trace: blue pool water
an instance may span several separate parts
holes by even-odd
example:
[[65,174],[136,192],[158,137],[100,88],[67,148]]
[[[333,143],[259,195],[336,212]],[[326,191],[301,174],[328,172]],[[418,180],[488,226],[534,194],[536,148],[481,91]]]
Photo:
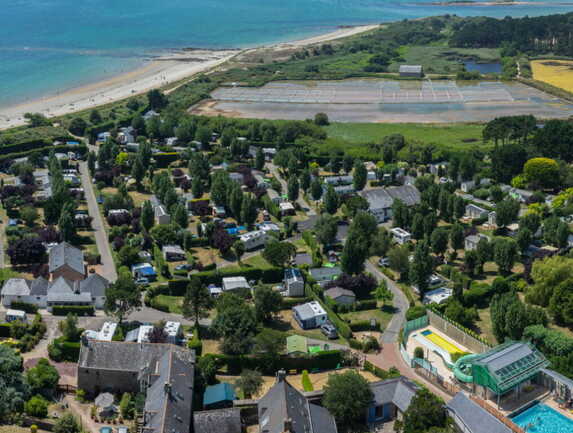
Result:
[[573,421],[551,408],[543,404],[537,404],[511,419],[513,422],[522,428],[528,433],[569,433],[573,432]]
[[432,331],[428,330],[426,330],[421,333],[421,334],[425,336],[433,334],[432,333]]
[[502,18],[509,15],[515,17],[543,15],[571,11],[571,3],[552,0],[532,0],[519,4],[501,4],[493,6],[481,2],[474,4],[443,4],[433,0],[133,0],[4,0],[0,14],[0,107],[50,94],[132,70],[141,65],[147,57],[174,48],[192,47],[209,48],[244,47],[300,38],[335,30],[337,26],[395,21],[436,15],[451,14],[462,16],[490,16]]

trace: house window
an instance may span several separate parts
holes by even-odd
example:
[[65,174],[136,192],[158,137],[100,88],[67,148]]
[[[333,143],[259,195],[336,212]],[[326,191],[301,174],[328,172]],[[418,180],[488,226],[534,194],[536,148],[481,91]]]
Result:
[[382,405],[375,407],[375,418],[378,419],[383,417],[384,413],[384,406]]

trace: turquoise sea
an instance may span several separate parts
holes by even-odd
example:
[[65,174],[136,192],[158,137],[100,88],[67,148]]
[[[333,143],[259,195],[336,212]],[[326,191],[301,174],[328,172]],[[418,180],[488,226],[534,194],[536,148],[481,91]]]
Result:
[[0,6],[0,106],[5,106],[56,93],[137,68],[149,56],[173,48],[191,47],[210,48],[244,47],[302,38],[335,30],[337,26],[384,22],[449,13],[466,16],[484,15],[497,17],[512,16],[532,16],[573,11],[573,3],[537,0],[521,5],[483,6],[438,5],[432,0],[4,0]]

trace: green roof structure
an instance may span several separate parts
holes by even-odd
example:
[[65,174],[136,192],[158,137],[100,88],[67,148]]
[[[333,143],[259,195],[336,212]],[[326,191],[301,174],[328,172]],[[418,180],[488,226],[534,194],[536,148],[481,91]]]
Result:
[[287,355],[296,354],[296,353],[307,354],[308,352],[308,345],[307,338],[299,335],[292,335],[286,338]]
[[474,383],[488,388],[497,394],[502,394],[536,375],[543,369],[550,364],[546,359],[534,346],[524,342],[507,342],[494,348],[489,351],[478,355],[471,360]]

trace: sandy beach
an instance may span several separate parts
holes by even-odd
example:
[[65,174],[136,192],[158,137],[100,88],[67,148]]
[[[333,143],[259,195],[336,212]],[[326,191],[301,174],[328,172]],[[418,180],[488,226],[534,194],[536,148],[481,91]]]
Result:
[[[203,50],[180,50],[160,58],[152,59],[142,67],[131,72],[114,77],[110,79],[66,91],[59,94],[12,106],[0,107],[0,130],[21,125],[25,123],[23,116],[27,112],[41,113],[49,117],[58,116],[96,107],[146,92],[151,89],[158,88],[194,75],[208,71],[226,62],[239,54],[253,51],[260,48],[252,48],[244,50],[223,50],[219,51]],[[350,36],[374,29],[378,25],[364,25],[366,26],[346,27],[325,34],[291,42],[286,42],[263,48],[275,48],[279,50],[287,48],[294,48],[326,42]]]

